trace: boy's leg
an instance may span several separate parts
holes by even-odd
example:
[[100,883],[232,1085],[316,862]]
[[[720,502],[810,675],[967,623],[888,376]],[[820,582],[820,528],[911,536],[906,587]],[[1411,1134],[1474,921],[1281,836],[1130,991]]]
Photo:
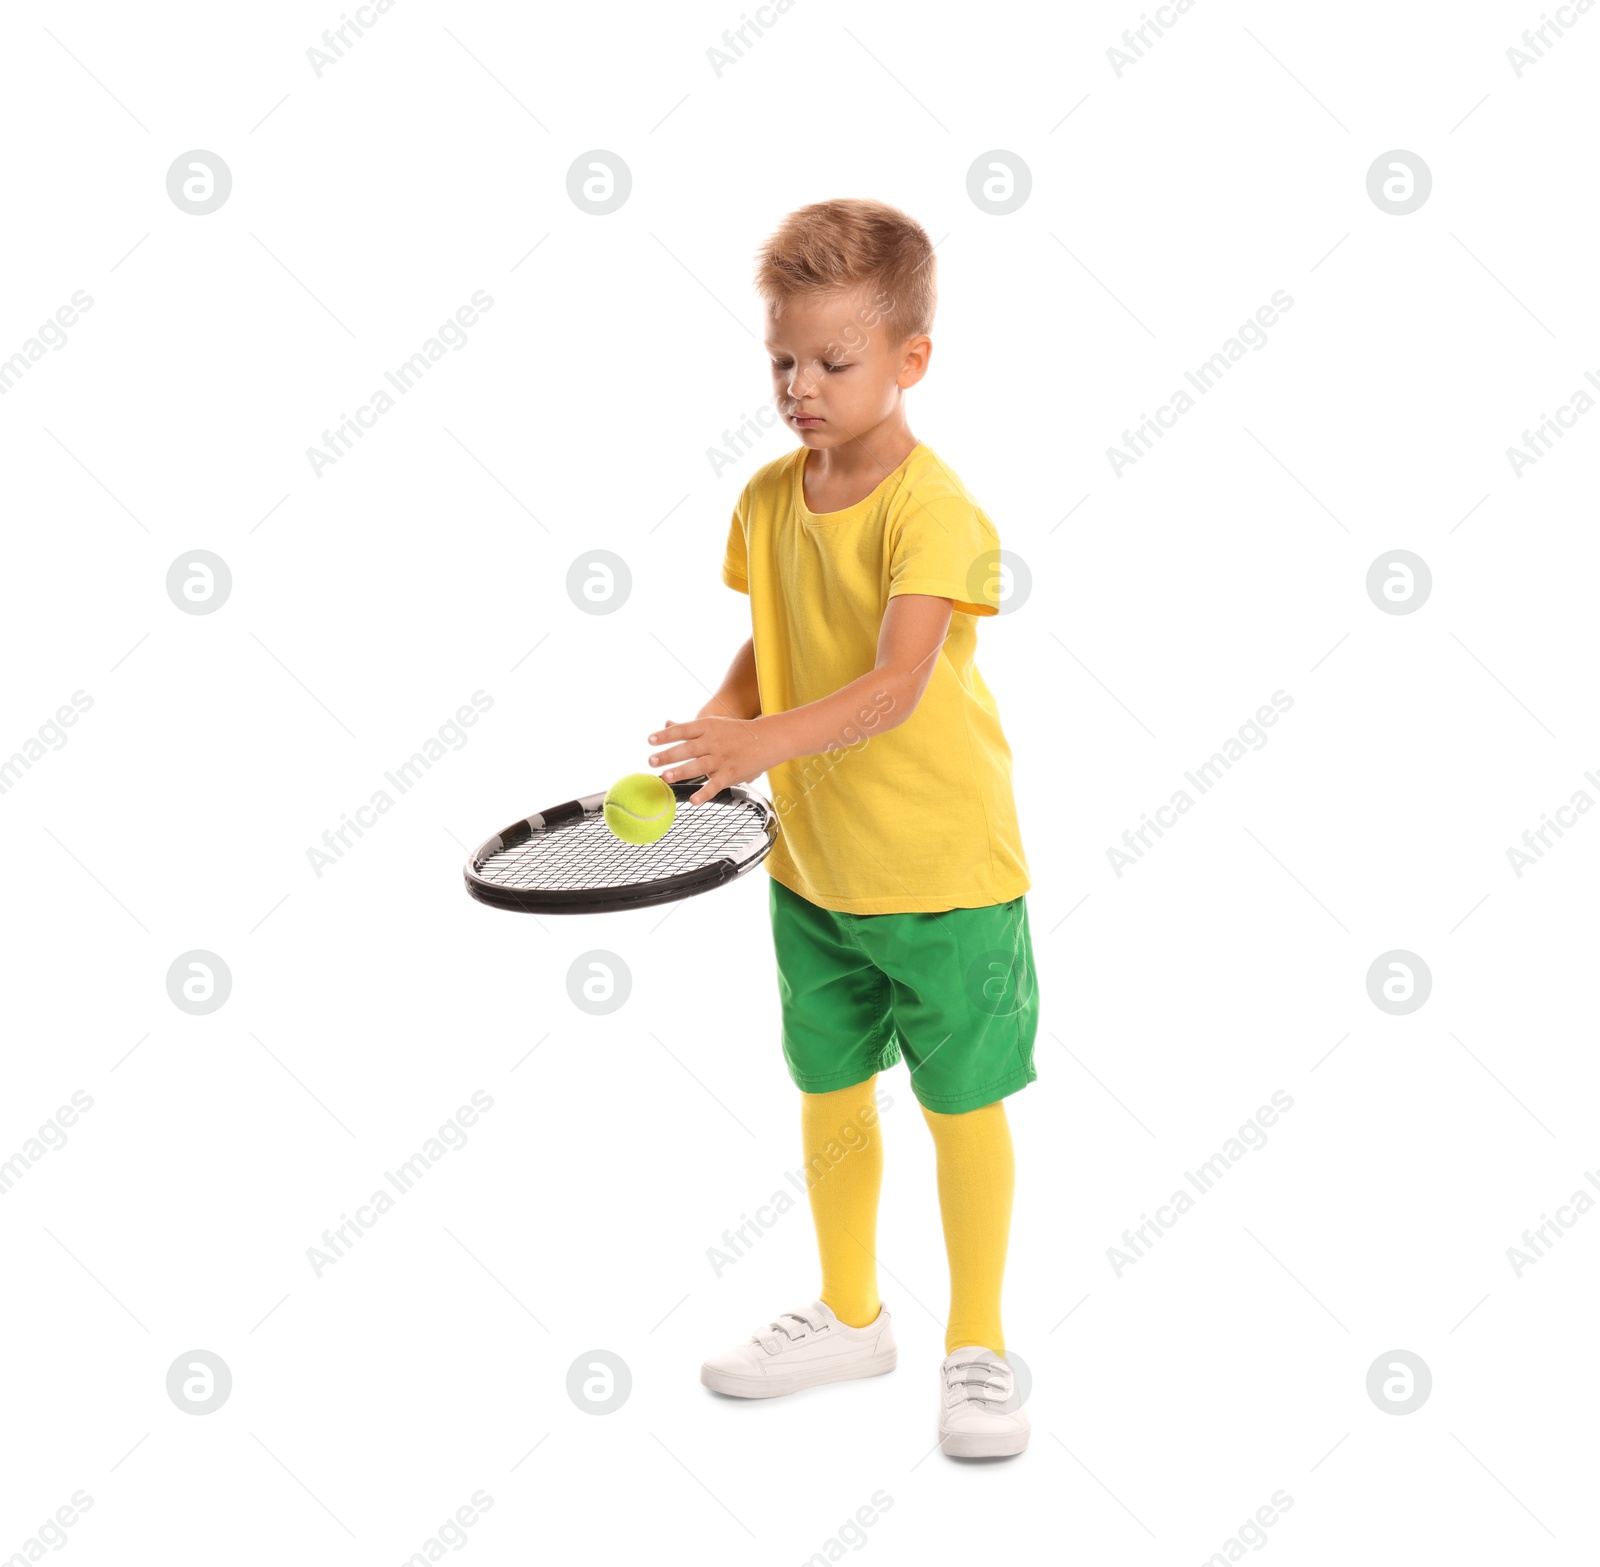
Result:
[[875,1259],[877,1216],[883,1169],[881,1131],[874,1095],[876,1074],[861,1083],[827,1093],[802,1093],[802,1139],[810,1201],[823,1277],[819,1298],[848,1326],[865,1327],[877,1318],[880,1306]]
[[822,1267],[822,1287],[816,1301],[778,1315],[744,1341],[702,1363],[701,1383],[718,1393],[751,1399],[778,1396],[823,1383],[882,1375],[895,1369],[897,1358],[890,1313],[878,1298],[875,1257],[877,1212],[883,1164],[874,1075],[845,1088],[802,1094],[802,1129],[808,1190]]
[[938,1188],[951,1283],[945,1354],[964,1346],[982,1346],[1003,1357],[1005,1348],[1001,1317],[1001,1295],[1014,1193],[1014,1152],[1003,1100],[960,1114],[939,1114],[922,1107],[935,1142]]
[[1000,1302],[1013,1199],[1014,1153],[1003,1100],[1036,1079],[1033,1057],[1039,1006],[1026,899],[1020,896],[1003,904],[860,918],[857,929],[863,946],[890,979],[894,1034],[910,1069],[910,1082],[935,1140],[941,1213],[952,1279],[946,1353],[976,1346],[1004,1356]]
[[819,1298],[796,1310],[783,1311],[741,1343],[709,1358],[701,1367],[702,1384],[721,1394],[750,1398],[778,1397],[817,1384],[882,1375],[895,1369],[897,1358],[890,1311],[878,1300],[875,1257],[877,1212],[883,1161],[875,1088],[877,1073],[900,1059],[889,1011],[891,982],[862,951],[855,935],[859,918],[813,904],[772,878],[769,893],[786,1065],[802,1097],[801,1117],[808,1195],[817,1236],[823,1283]]

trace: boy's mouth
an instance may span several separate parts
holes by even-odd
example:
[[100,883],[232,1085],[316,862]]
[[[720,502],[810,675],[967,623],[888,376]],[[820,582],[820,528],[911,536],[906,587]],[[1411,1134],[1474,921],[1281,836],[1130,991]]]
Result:
[[790,415],[791,422],[800,427],[811,427],[826,422],[819,417],[795,413]]

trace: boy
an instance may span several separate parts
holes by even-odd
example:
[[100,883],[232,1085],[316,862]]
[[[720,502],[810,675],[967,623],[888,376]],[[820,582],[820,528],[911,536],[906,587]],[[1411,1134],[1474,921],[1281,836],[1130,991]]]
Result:
[[938,1425],[943,1451],[959,1457],[1020,1454],[1030,1433],[1005,1356],[999,1304],[1013,1198],[1014,1157],[1002,1099],[1032,1081],[1038,998],[1024,894],[1030,885],[1011,789],[1011,756],[993,699],[974,664],[976,617],[997,614],[998,534],[955,476],[909,429],[902,395],[927,372],[935,295],[933,250],[922,227],[891,206],[837,199],[794,212],[761,251],[758,270],[776,403],[801,445],[753,475],[734,508],[721,577],[750,598],[753,632],[699,716],[648,736],[666,781],[706,774],[692,803],[767,773],[782,829],[766,863],[786,1065],[801,1094],[802,1136],[822,1273],[820,1297],[704,1363],[701,1382],[721,1393],[756,1398],[893,1370],[897,1347],[877,1290],[875,1242],[883,1154],[874,1093],[877,1073],[902,1057],[936,1146],[939,1198],[952,1284]]

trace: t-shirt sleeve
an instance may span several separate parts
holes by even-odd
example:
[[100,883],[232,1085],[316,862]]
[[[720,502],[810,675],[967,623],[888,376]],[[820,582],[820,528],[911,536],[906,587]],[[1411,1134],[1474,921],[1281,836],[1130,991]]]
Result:
[[955,611],[981,616],[998,615],[1000,599],[1000,546],[995,528],[980,508],[957,495],[940,495],[910,507],[892,536],[888,596],[919,594],[953,599]]
[[732,515],[721,573],[724,583],[738,591],[748,594],[748,547],[746,530],[747,492],[740,494]]

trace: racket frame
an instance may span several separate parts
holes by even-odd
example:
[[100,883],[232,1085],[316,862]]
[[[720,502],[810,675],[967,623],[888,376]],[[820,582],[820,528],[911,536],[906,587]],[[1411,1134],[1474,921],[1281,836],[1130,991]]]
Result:
[[[704,804],[742,800],[760,807],[766,843],[743,863],[724,857],[687,872],[627,887],[610,886],[553,891],[512,887],[490,881],[478,874],[477,868],[494,855],[519,846],[546,828],[602,811],[606,790],[570,800],[520,819],[485,841],[465,863],[464,878],[468,895],[489,906],[522,913],[567,914],[615,912],[673,902],[714,889],[750,871],[764,859],[777,840],[778,820],[768,801],[741,785],[730,785]],[[680,804],[707,782],[706,774],[695,778],[668,782]]]

